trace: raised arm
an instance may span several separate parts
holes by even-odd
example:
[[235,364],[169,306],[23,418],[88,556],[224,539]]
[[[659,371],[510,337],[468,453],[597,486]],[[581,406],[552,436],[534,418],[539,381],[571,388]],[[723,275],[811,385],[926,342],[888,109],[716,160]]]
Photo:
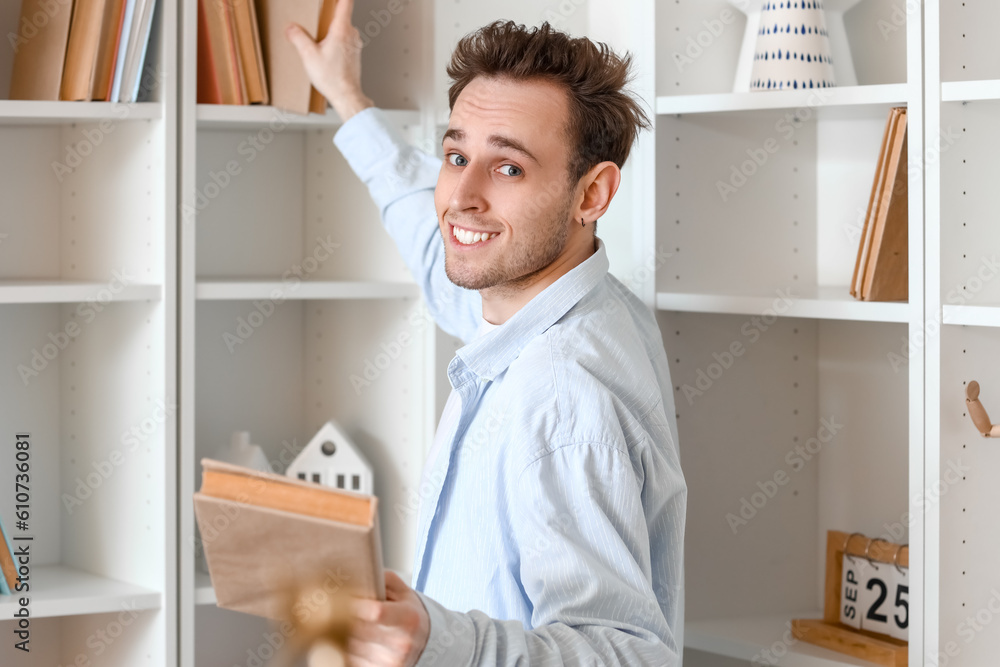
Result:
[[298,51],[312,83],[326,98],[344,121],[333,139],[356,174],[366,184],[384,223],[423,294],[431,315],[442,329],[467,341],[471,339],[479,325],[482,308],[480,293],[459,288],[447,278],[444,266],[444,250],[434,203],[434,192],[441,161],[407,143],[361,89],[361,41],[359,33],[350,20],[354,0],[339,0],[326,38],[317,43],[299,25],[290,25],[286,34]]

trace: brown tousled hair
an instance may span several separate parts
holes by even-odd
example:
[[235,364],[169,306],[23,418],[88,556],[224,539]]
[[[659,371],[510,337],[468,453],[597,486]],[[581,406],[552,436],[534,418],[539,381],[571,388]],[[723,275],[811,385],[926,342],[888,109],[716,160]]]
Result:
[[640,130],[650,128],[649,119],[639,103],[625,89],[631,80],[632,55],[617,56],[606,43],[595,43],[586,38],[574,38],[553,28],[546,22],[534,29],[503,20],[494,22],[464,37],[456,47],[446,72],[453,81],[449,91],[449,108],[453,109],[461,91],[478,76],[515,80],[543,79],[559,84],[568,92],[569,116],[565,131],[574,149],[569,160],[570,185],[575,185],[590,168],[608,159],[623,168]]

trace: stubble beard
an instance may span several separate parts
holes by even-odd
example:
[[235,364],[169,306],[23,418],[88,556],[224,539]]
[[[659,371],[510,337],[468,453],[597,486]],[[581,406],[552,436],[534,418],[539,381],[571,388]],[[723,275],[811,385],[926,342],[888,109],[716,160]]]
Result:
[[[471,290],[491,289],[500,292],[515,292],[530,282],[532,278],[555,261],[565,250],[569,234],[569,215],[571,200],[568,194],[557,211],[547,218],[543,231],[532,235],[515,248],[507,248],[494,264],[483,267],[475,267],[463,261],[456,267],[446,251],[445,256],[445,272],[450,281],[460,287]],[[445,240],[446,245],[451,241]]]

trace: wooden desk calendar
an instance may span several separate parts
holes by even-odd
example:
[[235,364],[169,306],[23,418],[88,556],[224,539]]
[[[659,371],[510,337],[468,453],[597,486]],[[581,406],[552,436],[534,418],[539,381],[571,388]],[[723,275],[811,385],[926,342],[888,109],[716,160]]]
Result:
[[[841,600],[841,586],[843,575],[843,557],[845,553],[891,567],[908,568],[908,550],[903,546],[876,539],[870,539],[860,534],[853,534],[837,531],[828,531],[823,619],[796,619],[792,621],[792,633],[797,639],[887,667],[908,667],[908,642],[884,634],[855,629],[840,622]],[[905,606],[908,615],[908,601]]]

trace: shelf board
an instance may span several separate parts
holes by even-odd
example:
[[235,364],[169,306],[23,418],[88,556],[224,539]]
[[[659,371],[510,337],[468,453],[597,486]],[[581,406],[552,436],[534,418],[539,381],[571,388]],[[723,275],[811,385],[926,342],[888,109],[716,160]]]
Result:
[[[747,661],[758,659],[752,664],[779,664],[783,667],[842,667],[846,666],[871,667],[872,663],[798,640],[786,641],[786,635],[791,638],[790,624],[792,618],[823,618],[820,611],[793,614],[747,617],[706,621],[688,621],[685,625],[685,647],[714,654]],[[763,653],[776,645],[788,650],[781,658]]]
[[[108,283],[95,282],[49,280],[0,280],[0,304],[53,303],[72,303],[98,299],[101,291],[108,289]],[[131,284],[125,286],[121,291],[113,295],[113,302],[153,300],[157,301],[162,299],[162,286],[157,284]]]
[[356,281],[303,281],[296,283],[279,281],[229,280],[199,280],[196,289],[196,299],[201,300],[238,300],[271,299],[276,298],[276,294],[284,299],[297,300],[374,299],[394,299],[419,297],[419,287],[414,283],[372,282]]
[[657,97],[657,114],[678,114],[709,113],[806,107],[834,107],[893,104],[898,105],[906,104],[911,94],[909,84],[901,83],[833,88],[691,95]]
[[[909,322],[909,304],[905,302],[862,302],[851,297],[847,286],[821,287],[806,295],[793,291],[788,296],[791,304],[781,316],[816,319],[887,322]],[[727,314],[757,315],[774,310],[776,305],[784,305],[784,298],[778,294],[764,295],[753,295],[659,292],[657,296],[657,310]]]
[[217,605],[217,600],[211,580],[210,575],[200,571],[195,571],[195,605]]
[[[339,127],[342,123],[340,117],[332,108],[328,108],[326,114],[310,114],[305,116],[282,110],[272,106],[198,104],[196,108],[197,124],[199,128],[210,129],[225,129],[268,128],[276,132],[286,129],[298,130],[311,129],[327,129]],[[389,118],[400,124],[417,124],[420,120],[420,112],[408,110],[383,110]]]
[[1000,79],[990,80],[943,82],[941,88],[941,97],[944,102],[985,100],[1000,100]]
[[[31,568],[30,610],[32,618],[53,617],[116,612],[128,609],[146,610],[160,608],[163,599],[159,592],[63,566],[39,566]],[[18,608],[16,596],[0,596],[0,618],[11,618]]]
[[943,305],[943,322],[946,324],[991,327],[1000,327],[1000,305],[988,306],[952,305]]
[[94,102],[36,101],[22,100],[0,100],[0,125],[22,125],[63,124],[75,122],[93,122],[108,119],[116,122],[125,121],[158,119],[162,117],[162,104],[157,102],[129,103]]

